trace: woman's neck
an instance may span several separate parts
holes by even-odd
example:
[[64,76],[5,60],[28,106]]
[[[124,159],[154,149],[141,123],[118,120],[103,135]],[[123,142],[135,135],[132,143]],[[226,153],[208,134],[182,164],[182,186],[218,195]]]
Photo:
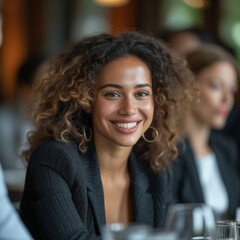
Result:
[[100,168],[101,177],[103,188],[104,193],[105,215],[106,219],[106,223],[123,222],[127,223],[134,220],[133,202],[133,198],[130,187],[131,177],[128,168],[128,160],[132,147],[124,147],[108,143],[105,141],[100,141],[100,144],[97,140],[97,144],[95,141],[95,146]]
[[187,123],[187,135],[188,137],[195,156],[200,157],[200,156],[204,156],[210,153],[211,151],[211,149],[209,145],[210,127],[192,116],[190,116]]
[[114,180],[120,176],[124,176],[128,171],[127,167],[128,163],[128,160],[132,147],[124,147],[117,145],[109,144],[103,141],[99,142],[95,142],[95,146],[98,159],[101,173],[101,175],[110,180]]

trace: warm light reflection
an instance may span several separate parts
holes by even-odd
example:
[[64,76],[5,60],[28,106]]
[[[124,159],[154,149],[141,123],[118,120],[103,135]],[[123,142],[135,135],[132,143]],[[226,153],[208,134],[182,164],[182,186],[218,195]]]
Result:
[[183,2],[191,7],[198,8],[206,8],[209,4],[209,0],[183,0]]
[[124,5],[128,3],[130,1],[128,0],[95,0],[96,3],[103,6],[108,7],[119,7]]

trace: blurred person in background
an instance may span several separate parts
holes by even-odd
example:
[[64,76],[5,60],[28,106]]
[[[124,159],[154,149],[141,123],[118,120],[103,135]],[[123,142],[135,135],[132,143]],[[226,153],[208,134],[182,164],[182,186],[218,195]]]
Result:
[[203,43],[213,43],[213,40],[211,36],[203,29],[199,27],[194,27],[190,28],[185,28],[178,30],[170,30],[166,29],[160,32],[158,35],[159,38],[164,40],[168,45],[171,48],[180,56],[183,57],[187,55],[191,52],[197,49]]
[[28,240],[32,239],[32,238],[23,223],[22,223],[20,218],[18,214],[10,201],[9,196],[8,198],[8,193],[4,180],[2,168],[0,162],[0,239],[3,240]]
[[198,84],[200,101],[190,112],[187,117],[185,145],[181,147],[179,158],[173,165],[175,182],[174,180],[174,199],[176,203],[205,203],[211,206],[215,211],[218,219],[234,219],[236,209],[240,204],[240,191],[239,178],[236,167],[239,160],[236,143],[232,138],[226,136],[221,132],[211,130],[220,130],[225,126],[227,118],[234,104],[234,95],[238,87],[239,74],[236,62],[229,53],[219,46],[211,44],[204,44],[196,50],[188,54],[186,58],[190,68],[196,76],[196,80]]
[[31,115],[29,105],[32,95],[32,89],[35,81],[37,77],[36,72],[43,60],[43,58],[41,57],[36,56],[27,58],[25,62],[20,66],[17,76],[17,82],[16,84],[17,94],[15,102],[11,103],[2,103],[0,106],[0,139],[1,137],[0,146],[0,159],[4,173],[5,180],[8,187],[14,189],[23,189],[25,177],[26,169],[26,165],[20,157],[22,150],[24,150],[26,146],[27,134],[30,131],[34,129],[33,125],[30,119]]
[[[214,39],[204,28],[200,27],[192,27],[188,28],[183,28],[178,30],[174,30],[166,29],[162,31],[158,34],[158,37],[162,38],[178,55],[185,58],[189,54],[197,49],[203,44],[216,44],[220,46],[235,58],[236,54],[232,48],[224,43],[219,39]],[[240,87],[235,95],[235,100],[234,105],[227,119],[225,126],[221,129],[215,130],[216,131],[223,132],[235,140],[238,146],[238,150],[240,155],[240,96]],[[239,162],[239,175],[240,173],[240,160]]]

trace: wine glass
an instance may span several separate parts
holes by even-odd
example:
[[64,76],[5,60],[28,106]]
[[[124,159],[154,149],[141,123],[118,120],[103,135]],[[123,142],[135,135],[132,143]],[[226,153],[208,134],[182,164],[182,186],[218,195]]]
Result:
[[199,239],[210,239],[215,236],[216,220],[215,213],[211,207],[207,205],[199,203],[194,204],[190,203],[186,203],[182,204],[176,204],[169,207],[165,223],[164,229],[167,231],[176,231],[180,240]]
[[102,237],[103,240],[148,240],[149,235],[152,233],[152,228],[150,227],[151,226],[134,223],[127,224],[123,223],[115,223],[111,224],[108,224],[102,227],[101,231]]
[[149,240],[178,240],[178,236],[176,232],[170,231],[165,231],[158,229],[156,231],[156,229],[152,231],[153,232],[149,234],[148,239]]
[[217,221],[216,226],[216,239],[219,240],[234,240],[238,239],[237,229],[237,225],[236,222],[230,221]]
[[237,207],[236,210],[236,221],[240,222],[240,207]]
[[236,221],[237,234],[238,238],[237,239],[239,240],[240,238],[240,221]]

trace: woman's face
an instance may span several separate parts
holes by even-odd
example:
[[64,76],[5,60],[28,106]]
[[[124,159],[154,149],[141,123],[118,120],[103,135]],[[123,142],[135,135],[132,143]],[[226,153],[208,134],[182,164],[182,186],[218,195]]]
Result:
[[112,61],[105,66],[99,76],[96,88],[96,96],[92,111],[94,135],[95,143],[104,143],[118,145],[127,147],[131,147],[138,141],[141,136],[149,127],[153,118],[154,108],[154,104],[152,86],[152,81],[150,71],[146,64],[136,57],[129,56]]
[[195,118],[201,123],[215,129],[219,129],[223,128],[225,124],[230,111],[232,108],[234,101],[234,94],[237,89],[237,74],[235,68],[230,63],[221,61],[222,62],[217,62],[209,66],[201,71],[197,78],[200,90],[200,103],[193,111]]

